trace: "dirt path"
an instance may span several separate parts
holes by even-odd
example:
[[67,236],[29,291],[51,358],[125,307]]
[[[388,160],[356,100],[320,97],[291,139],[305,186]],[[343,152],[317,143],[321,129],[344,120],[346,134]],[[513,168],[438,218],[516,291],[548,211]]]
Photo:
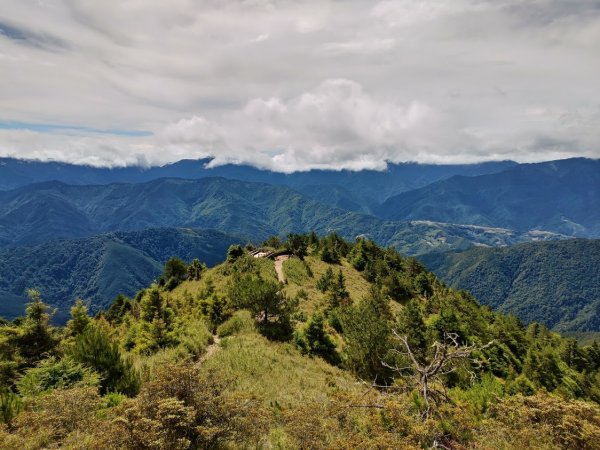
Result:
[[280,255],[282,256],[277,256],[274,261],[275,267],[275,271],[276,271],[279,282],[284,283],[285,283],[285,278],[283,268],[283,262],[289,259],[290,259],[290,255]]
[[204,355],[202,355],[198,361],[197,365],[201,364],[212,356],[214,355],[214,354],[218,349],[219,348],[221,339],[218,335],[214,334],[213,337],[213,343],[208,346]]

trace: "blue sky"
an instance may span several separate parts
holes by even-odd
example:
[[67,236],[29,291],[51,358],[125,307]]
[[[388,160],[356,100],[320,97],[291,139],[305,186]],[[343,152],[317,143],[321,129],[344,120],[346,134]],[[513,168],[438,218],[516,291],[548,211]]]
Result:
[[41,133],[71,133],[87,135],[88,134],[101,134],[117,136],[134,137],[151,136],[152,132],[148,131],[113,129],[100,129],[82,126],[69,125],[49,124],[31,123],[11,121],[0,121],[0,129],[11,130],[28,130]]

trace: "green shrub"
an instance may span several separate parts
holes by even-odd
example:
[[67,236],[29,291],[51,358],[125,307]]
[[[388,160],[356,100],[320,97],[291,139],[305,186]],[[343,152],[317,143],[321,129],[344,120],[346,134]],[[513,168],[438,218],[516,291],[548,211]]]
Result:
[[41,362],[34,368],[29,369],[21,379],[17,383],[19,393],[24,396],[35,396],[53,389],[61,388],[82,387],[97,387],[100,383],[100,378],[97,373],[70,358],[66,357],[59,360],[52,357]]
[[121,353],[117,342],[113,341],[104,330],[97,325],[91,325],[86,328],[85,332],[77,337],[73,347],[70,351],[73,359],[93,369],[100,374],[101,378],[100,390],[101,394],[114,391],[129,395],[135,395],[139,389],[140,381],[139,376],[135,370],[130,359]]
[[250,312],[245,310],[237,312],[228,320],[222,324],[217,328],[217,335],[220,337],[225,337],[235,335],[248,330],[254,329],[254,324]]

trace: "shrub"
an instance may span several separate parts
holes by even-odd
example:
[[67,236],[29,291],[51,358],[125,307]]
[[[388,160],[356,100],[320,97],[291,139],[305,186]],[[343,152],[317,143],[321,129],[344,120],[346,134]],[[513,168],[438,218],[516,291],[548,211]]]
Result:
[[24,396],[35,396],[53,389],[61,388],[82,387],[97,387],[100,383],[100,379],[97,373],[79,363],[68,357],[57,360],[51,357],[39,363],[37,367],[28,370],[22,378],[16,383],[20,394]]
[[295,342],[298,347],[303,353],[321,357],[333,365],[339,364],[340,360],[335,344],[330,335],[324,330],[324,320],[323,316],[319,314],[314,314],[302,331],[295,334]]
[[128,449],[150,448],[171,449],[204,448],[226,448],[228,444],[258,444],[265,430],[265,413],[258,400],[248,395],[230,393],[231,381],[222,374],[214,371],[201,372],[194,366],[189,363],[164,367],[157,374],[155,379],[144,386],[137,398],[129,401],[120,406],[120,414],[124,416],[124,420],[117,421],[107,435],[107,439],[113,447]]
[[237,312],[228,320],[222,324],[217,328],[217,335],[220,337],[225,337],[234,335],[239,333],[245,330],[250,330],[254,328],[251,316],[249,311],[243,310]]
[[97,325],[92,325],[87,327],[84,333],[77,337],[71,352],[73,359],[95,370],[101,377],[101,393],[115,391],[130,395],[135,395],[139,388],[140,381],[139,376],[133,367],[131,360],[122,354],[117,344]]

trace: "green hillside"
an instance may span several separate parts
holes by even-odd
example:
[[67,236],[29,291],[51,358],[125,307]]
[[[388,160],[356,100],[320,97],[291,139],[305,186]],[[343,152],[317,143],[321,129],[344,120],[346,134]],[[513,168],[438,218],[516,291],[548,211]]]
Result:
[[78,186],[52,182],[33,185],[12,191],[0,192],[0,247],[33,245],[60,238],[73,238],[113,231],[135,231],[153,227],[168,227],[213,229],[243,237],[254,242],[260,242],[272,235],[283,237],[290,233],[300,233],[314,230],[321,235],[334,232],[352,240],[359,235],[364,235],[385,246],[392,246],[409,255],[466,248],[474,244],[489,245],[505,245],[537,239],[556,239],[562,236],[551,233],[519,233],[505,229],[420,221],[410,222],[397,222],[385,221],[372,216],[335,208],[307,197],[287,187],[217,178],[207,178],[199,180],[163,179],[141,184],[115,184],[100,186]]
[[42,292],[47,302],[58,309],[56,320],[60,322],[65,321],[70,306],[76,298],[81,298],[90,303],[91,311],[97,311],[107,306],[118,294],[131,295],[150,283],[161,273],[165,262],[173,255],[189,261],[198,257],[210,265],[220,262],[228,246],[240,239],[214,231],[173,229],[150,229],[138,232],[117,232],[76,240],[55,241],[32,247],[0,250],[0,316],[12,318],[23,314],[27,288],[35,288]]
[[591,238],[600,236],[600,161],[580,158],[534,164],[523,164],[497,173],[472,177],[458,176],[437,182],[422,188],[400,194],[385,201],[377,212],[382,218],[393,220],[428,220],[461,224],[471,224],[492,227],[501,227],[519,231],[544,230],[574,236]]
[[470,291],[483,303],[499,311],[514,314],[527,323],[534,320],[558,331],[600,331],[600,240],[571,239],[563,241],[521,244],[505,248],[474,248],[463,252],[422,256],[422,261],[443,280],[454,287]]
[[25,318],[0,326],[0,396],[4,426],[0,428],[0,447],[8,449],[79,448],[112,449],[241,449],[245,448],[318,449],[334,448],[405,449],[442,448],[485,450],[523,448],[558,449],[594,449],[600,435],[600,346],[581,347],[536,323],[525,328],[516,318],[489,310],[468,294],[448,288],[416,261],[362,239],[350,244],[337,236],[295,235],[282,244],[271,238],[269,251],[292,254],[290,259],[255,258],[240,246],[230,246],[225,262],[210,269],[172,259],[165,265],[163,281],[141,290],[131,299],[121,297],[93,320],[82,303],[74,305],[66,328],[50,327],[47,308],[34,291]]

